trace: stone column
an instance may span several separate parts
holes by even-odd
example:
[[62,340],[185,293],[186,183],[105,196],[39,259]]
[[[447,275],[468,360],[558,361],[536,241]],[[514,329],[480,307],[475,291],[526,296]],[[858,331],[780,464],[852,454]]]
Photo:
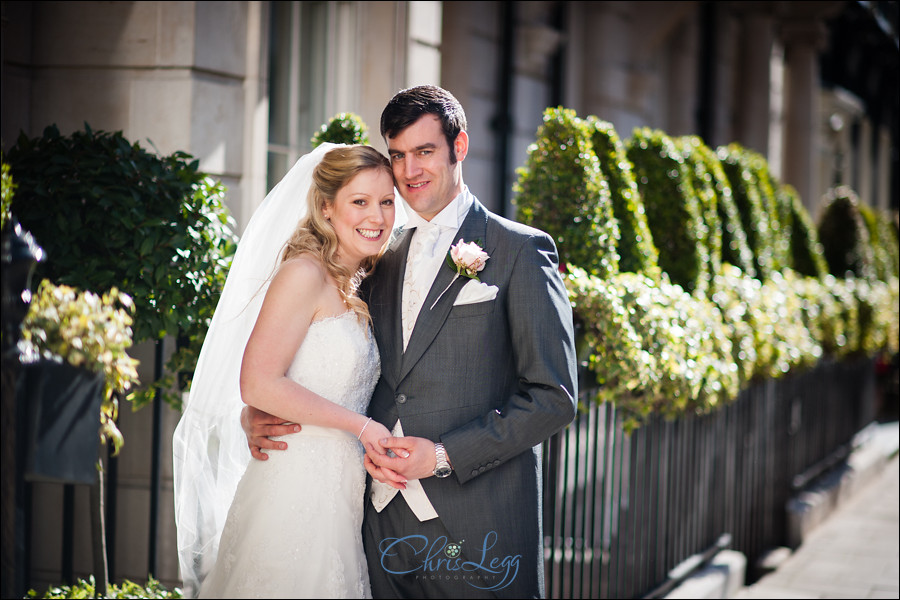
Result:
[[584,51],[580,57],[576,50],[569,52],[570,60],[578,60],[580,69],[576,76],[581,82],[581,101],[576,105],[581,115],[591,114],[610,122],[618,129],[630,132],[632,124],[640,120],[635,115],[639,110],[628,95],[629,81],[629,49],[631,45],[631,26],[629,16],[629,7],[624,2],[604,2],[600,3],[577,3],[580,15],[584,20],[578,24],[583,30]]
[[795,187],[810,214],[816,215],[822,192],[816,184],[819,180],[817,155],[820,147],[820,121],[821,117],[820,82],[818,55],[823,48],[826,38],[826,30],[822,21],[806,21],[788,22],[783,28],[782,33],[785,43],[786,73],[785,133],[783,181]]
[[[772,51],[775,37],[774,19],[771,15],[750,9],[742,17],[742,43],[740,63],[740,92],[737,98],[738,104],[736,108],[736,129],[737,141],[744,146],[765,155],[768,151],[769,141],[768,137],[770,117],[771,65]],[[747,3],[751,6],[757,3]]]
[[869,204],[873,206],[873,192],[874,188],[873,183],[872,153],[873,135],[871,122],[868,117],[863,116],[860,120],[856,152],[857,156],[856,175],[856,186],[859,197]]

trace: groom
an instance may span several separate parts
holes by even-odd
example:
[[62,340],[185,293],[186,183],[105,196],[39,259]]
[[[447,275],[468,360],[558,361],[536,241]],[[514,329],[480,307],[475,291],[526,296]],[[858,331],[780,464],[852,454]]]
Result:
[[[462,166],[470,147],[464,110],[450,92],[434,86],[420,86],[398,92],[381,114],[381,132],[387,145],[397,188],[414,213],[364,285],[382,362],[382,373],[369,407],[369,415],[394,431],[388,443],[396,455],[366,455],[366,468],[371,476],[363,534],[374,598],[544,597],[541,492],[541,443],[573,420],[577,395],[572,311],[559,270],[555,243],[547,234],[492,214],[477,200],[463,183]],[[254,457],[261,458],[260,448],[276,449],[281,446],[262,436],[288,433],[246,408],[243,420]],[[475,281],[447,265],[448,250],[458,244],[469,252],[462,258],[488,255]]]

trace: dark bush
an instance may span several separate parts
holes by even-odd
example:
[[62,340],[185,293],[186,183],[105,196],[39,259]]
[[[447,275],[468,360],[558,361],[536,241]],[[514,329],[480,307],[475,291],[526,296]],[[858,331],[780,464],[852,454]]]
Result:
[[[46,257],[37,267],[34,281],[46,278],[55,283],[92,291],[117,288],[133,297],[135,304],[134,343],[177,335],[181,345],[167,364],[169,374],[154,384],[174,407],[180,407],[180,391],[170,391],[176,372],[192,372],[236,248],[233,220],[224,203],[225,187],[198,170],[198,161],[182,151],[161,157],[127,141],[120,132],[93,131],[87,124],[84,130],[63,137],[55,126],[47,127],[41,137],[31,139],[22,134],[6,156],[18,188],[12,203],[12,213],[44,249]],[[144,389],[136,395],[137,407],[152,398],[153,389]]]
[[819,239],[824,248],[825,259],[830,273],[841,278],[849,275],[869,280],[876,279],[873,251],[868,229],[861,211],[858,197],[852,189],[846,186],[840,186],[827,192],[825,206],[818,228]]

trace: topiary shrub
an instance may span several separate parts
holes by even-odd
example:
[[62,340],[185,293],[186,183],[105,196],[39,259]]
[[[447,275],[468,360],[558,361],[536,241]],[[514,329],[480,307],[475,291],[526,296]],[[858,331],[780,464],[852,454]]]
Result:
[[823,246],[825,259],[830,273],[839,278],[843,278],[849,275],[870,280],[876,278],[873,252],[868,229],[861,211],[858,197],[852,189],[846,186],[840,186],[830,190],[826,195],[826,203],[818,227],[819,238]]
[[351,112],[343,112],[334,116],[317,131],[311,139],[312,147],[315,148],[326,142],[338,144],[369,144],[368,127],[359,116]]
[[693,152],[705,163],[706,169],[712,179],[711,183],[716,194],[716,206],[721,238],[721,263],[725,263],[735,266],[743,273],[752,277],[756,276],[752,251],[748,245],[738,209],[735,203],[731,186],[716,152],[702,142],[693,145]]
[[534,226],[550,234],[557,242],[561,264],[572,264],[600,277],[607,277],[618,271],[619,260],[616,248],[619,237],[619,229],[614,215],[608,185],[600,171],[598,158],[594,152],[590,127],[571,110],[560,107],[546,109],[534,143],[529,146],[526,165],[517,169],[518,178],[512,189],[517,194],[513,201],[517,209],[517,219],[523,223]]
[[776,269],[769,219],[759,195],[756,178],[745,157],[744,149],[738,143],[718,148],[716,152],[726,176],[729,180],[742,225],[747,237],[747,242],[754,258],[755,277],[767,280]]
[[225,187],[198,170],[198,162],[183,152],[161,157],[127,141],[121,133],[94,132],[86,123],[85,129],[63,137],[55,126],[47,127],[41,137],[31,139],[22,134],[6,156],[18,186],[11,211],[43,248],[47,257],[36,268],[35,277],[85,290],[119,289],[134,298],[134,343],[177,335],[180,346],[168,361],[166,376],[132,395],[136,408],[153,399],[156,389],[174,408],[181,408],[181,393],[174,385],[177,372],[192,372],[235,250],[234,222],[224,204]]
[[897,250],[897,240],[892,234],[890,224],[883,212],[871,208],[861,202],[858,207],[868,232],[872,252],[874,277],[881,281],[888,281],[890,277],[896,275],[895,269]]
[[818,232],[809,214],[796,191],[792,186],[784,185],[780,190],[784,203],[790,207],[790,264],[792,269],[799,274],[820,279],[828,272],[828,267],[824,257],[824,249],[818,238]]
[[772,251],[773,269],[778,271],[790,266],[790,238],[792,208],[785,197],[780,193],[781,185],[770,172],[768,162],[762,155],[747,148],[742,148],[743,160],[750,170],[756,183],[756,187],[760,200],[761,207],[768,221],[769,242]]
[[708,290],[710,277],[707,267],[709,254],[705,241],[708,233],[682,153],[670,137],[661,131],[642,128],[634,131],[632,136],[626,143],[627,155],[634,166],[635,178],[644,202],[649,227],[659,254],[659,266],[668,275],[672,282],[690,292]]
[[586,120],[593,132],[592,139],[594,150],[598,158],[601,172],[608,183],[614,214],[619,226],[619,238],[617,247],[620,271],[643,274],[655,279],[659,278],[658,253],[647,222],[643,201],[634,178],[633,168],[626,154],[625,147],[611,123],[589,116]]
[[720,270],[722,259],[722,229],[718,209],[718,192],[716,186],[716,181],[709,169],[704,149],[709,150],[699,136],[684,136],[675,140],[676,145],[681,151],[685,161],[686,171],[690,179],[691,187],[696,195],[700,217],[704,224],[705,235],[703,239],[709,259],[706,264],[707,273],[704,277],[710,282]]
[[877,232],[877,244],[883,249],[885,262],[884,269],[884,278],[879,277],[884,281],[889,281],[895,277],[900,277],[900,238],[898,238],[897,220],[896,216],[892,219],[887,211],[877,210],[875,213],[875,229]]

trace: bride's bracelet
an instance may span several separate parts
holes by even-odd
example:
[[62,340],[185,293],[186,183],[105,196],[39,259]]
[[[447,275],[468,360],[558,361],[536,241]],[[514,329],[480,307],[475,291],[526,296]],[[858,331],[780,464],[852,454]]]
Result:
[[366,428],[372,420],[372,419],[370,416],[363,426],[358,435],[358,440],[361,440],[361,437]]

